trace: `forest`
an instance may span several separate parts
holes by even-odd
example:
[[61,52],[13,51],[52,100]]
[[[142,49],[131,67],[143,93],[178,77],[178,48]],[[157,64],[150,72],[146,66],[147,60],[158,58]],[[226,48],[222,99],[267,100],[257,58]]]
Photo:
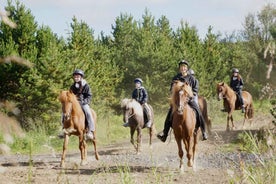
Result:
[[[50,132],[56,130],[60,117],[60,104],[57,98],[60,91],[68,89],[72,83],[72,72],[77,68],[85,71],[85,78],[92,88],[93,98],[91,106],[101,115],[111,111],[114,115],[120,112],[120,100],[126,97],[130,97],[134,87],[133,80],[137,77],[142,78],[149,95],[149,103],[153,105],[154,109],[168,109],[167,99],[170,93],[169,89],[171,80],[178,70],[178,62],[183,59],[188,60],[200,84],[199,94],[209,99],[216,98],[215,86],[219,81],[229,82],[232,68],[238,68],[245,82],[244,89],[250,92],[255,100],[270,99],[275,98],[276,90],[275,56],[276,46],[276,9],[275,4],[267,4],[258,12],[253,12],[244,17],[243,29],[228,35],[213,32],[212,25],[208,28],[208,32],[204,38],[200,38],[196,27],[192,26],[187,22],[181,22],[177,29],[172,29],[170,22],[166,16],[156,17],[152,16],[150,10],[145,10],[140,20],[135,20],[131,14],[121,14],[116,17],[110,35],[101,34],[98,38],[94,36],[93,28],[83,21],[73,17],[66,38],[57,35],[46,25],[40,26],[30,10],[22,3],[9,0],[5,9],[9,14],[9,18],[16,26],[12,27],[3,21],[0,22],[0,97],[2,103],[9,101],[15,104],[19,113],[10,112],[5,108],[0,108],[1,112],[15,116],[25,130],[32,130],[44,125]],[[29,65],[17,63],[18,58],[28,61]]]

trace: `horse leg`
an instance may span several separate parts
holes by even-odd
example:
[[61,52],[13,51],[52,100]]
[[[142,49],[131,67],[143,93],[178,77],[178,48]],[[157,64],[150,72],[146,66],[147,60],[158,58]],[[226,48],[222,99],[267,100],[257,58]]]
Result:
[[85,165],[87,164],[86,155],[87,155],[86,150],[86,146],[84,138],[84,136],[85,135],[81,134],[79,136],[79,147],[81,154],[81,161],[80,165],[83,166],[81,165]]
[[92,141],[94,147],[95,157],[96,160],[99,160],[99,155],[97,151],[97,146],[96,142],[97,144],[96,139],[96,131],[94,131],[94,139]]
[[190,137],[189,135],[186,139],[187,139],[186,144],[187,144],[186,149],[187,155],[186,155],[188,160],[188,164],[187,162],[188,167],[192,167],[193,165],[193,150],[194,152],[193,147],[193,140],[194,142],[193,137],[193,132]]
[[226,131],[230,131],[229,120],[230,122],[230,115],[228,113],[227,120],[227,124]]
[[65,157],[66,153],[69,140],[69,135],[65,134],[63,146],[63,150],[60,164],[60,167],[65,167]]
[[195,160],[196,152],[198,140],[198,134],[194,134],[193,137],[193,160],[192,158],[193,162],[193,169],[195,170],[196,169],[196,165]]
[[152,124],[151,128],[149,130],[149,137],[150,135],[149,143],[151,150],[152,148],[152,140],[154,132],[155,126],[154,128],[154,124]]
[[184,152],[183,153],[181,138],[179,138],[175,136],[176,142],[177,142],[178,150],[179,160],[180,158],[180,163],[179,168],[182,173],[184,170],[183,162],[183,158]]
[[134,136],[135,129],[132,127],[130,127],[130,133],[131,137],[130,141],[131,143],[134,147],[137,152],[137,148],[135,144],[133,136]]
[[243,123],[243,127],[241,128],[245,129],[245,125],[246,119],[248,119],[249,108],[248,110],[249,106],[248,105],[245,109],[244,118]]
[[142,138],[141,140],[142,136],[142,130],[139,126],[137,129],[137,153],[139,154],[141,151],[141,146]]

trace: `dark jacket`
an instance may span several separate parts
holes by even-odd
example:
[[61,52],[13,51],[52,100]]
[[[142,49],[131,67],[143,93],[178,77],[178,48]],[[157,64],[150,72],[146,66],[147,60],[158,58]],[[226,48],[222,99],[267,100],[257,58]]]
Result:
[[148,99],[148,94],[146,90],[142,85],[139,89],[134,89],[132,93],[132,98],[136,100],[141,104],[147,103]]
[[87,104],[89,105],[92,99],[92,93],[90,87],[84,79],[78,83],[79,85],[79,86],[78,88],[75,82],[70,88],[71,91],[77,96],[78,100],[79,101],[81,105],[85,105]]
[[230,83],[230,87],[235,91],[237,92],[241,90],[242,90],[244,84],[242,78],[240,77],[233,77],[232,75]]
[[189,75],[189,74],[185,76],[182,75],[182,73],[178,73],[177,75],[173,77],[171,85],[171,88],[169,89],[172,89],[173,81],[175,80],[179,80],[183,82],[186,82],[191,86],[194,93],[194,95],[198,94],[199,86],[198,82],[193,75]]

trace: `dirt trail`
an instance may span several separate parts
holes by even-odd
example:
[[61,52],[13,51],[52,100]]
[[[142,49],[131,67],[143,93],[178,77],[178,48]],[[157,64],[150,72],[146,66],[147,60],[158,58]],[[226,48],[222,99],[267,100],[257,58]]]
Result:
[[[143,137],[142,153],[138,155],[134,152],[134,149],[128,141],[122,143],[106,146],[99,146],[100,161],[95,161],[92,145],[89,145],[88,160],[88,165],[83,166],[79,166],[80,160],[80,156],[79,152],[68,152],[66,159],[66,169],[59,168],[60,157],[60,153],[56,153],[41,155],[33,155],[31,159],[28,155],[12,155],[0,157],[0,183],[10,184],[35,183],[43,184],[60,183],[94,183],[98,184],[139,183],[179,183],[216,184],[229,183],[229,180],[239,172],[239,164],[241,159],[246,162],[254,162],[254,156],[249,154],[242,154],[238,151],[227,153],[221,148],[237,137],[241,131],[239,126],[237,131],[225,132],[225,125],[213,126],[213,132],[207,141],[199,141],[196,162],[196,170],[186,167],[184,173],[180,174],[178,169],[179,163],[177,146],[172,133],[169,141],[164,144],[155,138],[151,149],[148,145],[148,136],[145,130],[143,132]],[[251,129],[256,129],[259,127],[255,126]],[[186,157],[184,161],[186,164]]]

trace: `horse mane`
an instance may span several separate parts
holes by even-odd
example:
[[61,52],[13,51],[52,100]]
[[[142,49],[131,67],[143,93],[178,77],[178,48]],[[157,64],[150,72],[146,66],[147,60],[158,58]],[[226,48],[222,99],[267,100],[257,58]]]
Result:
[[67,102],[71,102],[76,112],[76,113],[81,112],[82,112],[82,109],[78,100],[77,99],[76,95],[73,92],[69,91],[61,91],[59,98],[60,102],[64,103]]
[[136,114],[142,116],[143,116],[143,109],[141,105],[134,99],[128,99],[126,98],[122,100],[121,103],[121,108],[125,108],[125,107],[134,109]]

